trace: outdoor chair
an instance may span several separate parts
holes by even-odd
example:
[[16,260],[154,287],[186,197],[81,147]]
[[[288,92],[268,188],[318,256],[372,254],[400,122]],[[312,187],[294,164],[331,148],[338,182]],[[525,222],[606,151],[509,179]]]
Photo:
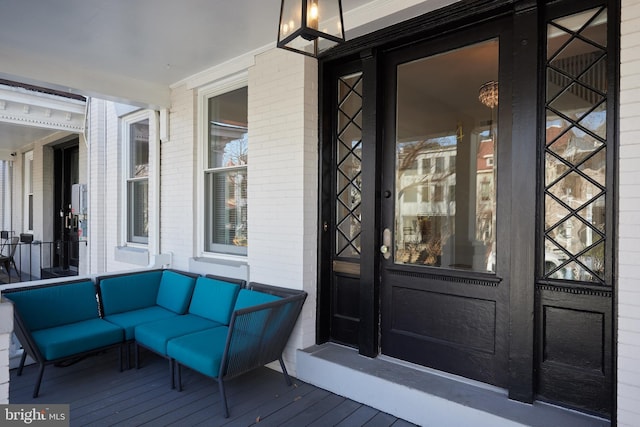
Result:
[[15,236],[10,238],[5,238],[2,244],[0,251],[0,265],[2,265],[8,275],[10,276],[10,270],[12,264],[20,281],[21,279],[21,274],[16,265],[14,258],[15,252],[19,241],[19,237]]

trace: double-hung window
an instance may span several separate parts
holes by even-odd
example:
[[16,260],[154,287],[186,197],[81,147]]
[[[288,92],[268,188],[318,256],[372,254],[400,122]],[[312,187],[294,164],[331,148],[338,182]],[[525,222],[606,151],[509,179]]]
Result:
[[235,255],[247,255],[247,174],[248,152],[247,87],[242,87],[228,92],[207,98],[205,104],[207,122],[205,144],[206,148],[204,170],[204,247],[205,252]]
[[128,243],[147,244],[149,235],[149,117],[145,114],[140,120],[126,120],[124,129],[126,141],[125,148],[127,155],[126,176],[126,239]]

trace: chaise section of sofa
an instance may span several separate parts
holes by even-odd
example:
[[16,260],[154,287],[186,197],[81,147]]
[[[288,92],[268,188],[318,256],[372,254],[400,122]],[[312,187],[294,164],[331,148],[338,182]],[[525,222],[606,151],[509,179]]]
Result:
[[116,346],[121,346],[124,340],[123,328],[99,318],[95,284],[90,280],[77,281],[58,283],[41,287],[23,288],[5,291],[4,296],[14,304],[15,331],[24,349],[18,372],[21,375],[27,355],[31,357],[39,366],[39,373],[34,389],[33,397],[37,397],[46,365],[61,362],[70,358]]

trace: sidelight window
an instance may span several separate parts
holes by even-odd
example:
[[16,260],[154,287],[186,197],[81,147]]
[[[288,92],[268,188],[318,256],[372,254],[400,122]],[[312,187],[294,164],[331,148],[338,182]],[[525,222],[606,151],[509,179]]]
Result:
[[[362,73],[339,77],[338,94],[337,139],[336,166],[336,186],[335,190],[336,210],[336,240],[335,255],[339,257],[359,259],[361,250],[360,238],[361,234],[362,154],[362,93],[363,77]],[[417,199],[417,192],[414,191],[410,197]]]
[[544,172],[544,278],[561,279],[605,284],[606,203],[608,136],[607,129],[608,86],[607,71],[607,9],[602,7],[554,20],[547,25],[547,43]]

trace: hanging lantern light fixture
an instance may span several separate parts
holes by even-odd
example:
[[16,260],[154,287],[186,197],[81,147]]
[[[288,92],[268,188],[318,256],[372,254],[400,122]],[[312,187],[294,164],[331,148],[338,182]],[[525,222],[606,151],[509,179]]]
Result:
[[314,57],[325,50],[345,41],[341,0],[282,0],[279,25],[277,47],[293,51]]

